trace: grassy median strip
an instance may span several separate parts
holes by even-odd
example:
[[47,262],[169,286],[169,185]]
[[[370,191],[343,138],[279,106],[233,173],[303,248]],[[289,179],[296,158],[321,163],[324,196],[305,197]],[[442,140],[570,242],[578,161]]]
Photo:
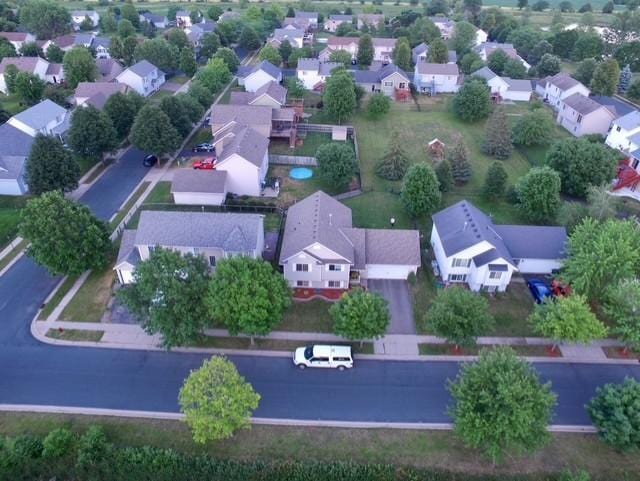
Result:
[[112,296],[112,288],[115,278],[115,273],[113,269],[113,259],[101,270],[93,270],[84,283],[65,308],[60,316],[61,320],[77,322],[101,322],[101,319]]
[[0,261],[0,271],[4,269],[11,262],[15,259],[24,248],[28,245],[28,241],[23,240],[18,244],[4,257]]
[[[457,351],[454,345],[450,344],[436,344],[424,343],[419,345],[419,351],[421,355],[447,355],[470,356],[477,356],[482,349],[493,349],[498,346],[492,345],[483,345],[461,346]],[[510,345],[509,347],[515,351],[519,356],[534,357],[562,357],[561,350],[557,349],[551,353],[551,345]]]
[[242,337],[219,337],[207,336],[202,340],[192,346],[195,347],[203,347],[223,349],[262,350],[287,351],[292,351],[296,348],[310,344],[347,344],[351,345],[354,353],[373,354],[373,343],[365,342],[362,347],[357,343],[343,343],[287,340],[255,338],[255,345],[251,346],[250,339]]
[[73,276],[69,276],[63,283],[51,299],[48,301],[40,312],[38,318],[40,320],[46,320],[50,316],[53,311],[59,304],[63,298],[69,291],[73,286],[77,280],[77,277]]
[[125,204],[118,212],[109,225],[110,229],[115,229],[140,197],[150,184],[151,182],[147,181],[142,183],[138,189],[134,193]]
[[47,337],[60,340],[73,341],[82,341],[99,342],[102,338],[105,332],[101,331],[68,329],[49,329],[46,334]]
[[622,454],[610,449],[594,435],[568,434],[553,434],[551,444],[532,455],[507,457],[503,463],[496,466],[473,450],[466,448],[452,432],[391,429],[354,429],[255,425],[249,430],[242,430],[227,440],[198,445],[193,442],[188,428],[183,422],[72,415],[17,413],[0,413],[0,433],[9,436],[28,434],[43,436],[55,428],[65,427],[82,434],[91,424],[103,425],[109,440],[118,446],[151,446],[174,449],[185,454],[207,454],[219,459],[285,461],[300,461],[381,463],[453,472],[453,475],[434,478],[443,480],[473,481],[541,481],[564,470],[588,470],[592,475],[592,479],[633,481],[640,480],[640,466],[637,461],[637,453]]

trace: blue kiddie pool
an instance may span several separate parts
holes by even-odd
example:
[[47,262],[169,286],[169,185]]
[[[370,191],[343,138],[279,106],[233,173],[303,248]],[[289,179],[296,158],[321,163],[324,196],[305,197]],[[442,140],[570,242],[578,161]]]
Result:
[[289,173],[289,177],[295,180],[305,180],[310,178],[313,176],[313,172],[311,169],[304,167],[297,167],[292,169]]

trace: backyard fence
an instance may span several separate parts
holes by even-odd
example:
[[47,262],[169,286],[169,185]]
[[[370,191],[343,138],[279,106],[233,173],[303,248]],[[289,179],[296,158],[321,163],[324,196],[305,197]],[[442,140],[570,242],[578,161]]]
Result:
[[317,161],[315,157],[303,156],[280,155],[274,154],[269,154],[269,163],[279,165],[284,165],[313,166],[313,167],[317,166]]
[[[310,132],[327,133],[331,134],[335,125],[321,124],[316,124],[300,122],[297,126],[298,131],[306,132]],[[341,127],[346,127],[348,135],[353,135],[355,131],[353,126],[346,125]]]

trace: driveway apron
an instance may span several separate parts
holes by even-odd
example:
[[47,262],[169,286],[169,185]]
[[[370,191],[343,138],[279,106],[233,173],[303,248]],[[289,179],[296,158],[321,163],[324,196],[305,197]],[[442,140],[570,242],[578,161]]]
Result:
[[410,296],[408,282],[403,280],[369,279],[367,282],[368,289],[373,292],[378,293],[388,301],[391,320],[390,325],[387,331],[388,334],[416,334],[413,313],[412,301]]

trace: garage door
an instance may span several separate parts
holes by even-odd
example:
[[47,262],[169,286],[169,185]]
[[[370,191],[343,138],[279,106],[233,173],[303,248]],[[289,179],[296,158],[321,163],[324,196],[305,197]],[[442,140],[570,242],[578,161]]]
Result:
[[367,265],[367,277],[371,279],[391,279],[406,280],[410,272],[413,272],[413,268],[410,266],[382,265]]

